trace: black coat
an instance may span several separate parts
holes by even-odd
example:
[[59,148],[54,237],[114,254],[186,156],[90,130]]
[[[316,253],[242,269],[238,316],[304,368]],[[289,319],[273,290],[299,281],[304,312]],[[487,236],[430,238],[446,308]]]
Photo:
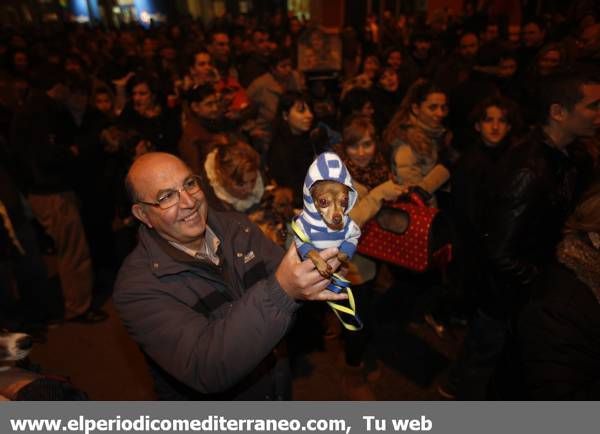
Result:
[[524,382],[528,399],[564,400],[600,400],[600,304],[589,287],[579,280],[571,270],[559,264],[555,264],[540,279],[531,301],[522,312],[517,330],[518,342],[522,361]]
[[538,276],[540,268],[552,261],[555,248],[560,238],[562,228],[567,217],[574,208],[577,179],[577,171],[573,162],[567,155],[549,145],[542,131],[536,128],[522,145],[511,150],[497,166],[490,185],[490,197],[484,224],[484,245],[490,273],[490,287],[486,294],[483,310],[496,317],[504,317],[518,306],[522,297],[526,297],[527,288]]
[[280,122],[274,132],[273,137],[268,154],[268,159],[269,177],[275,180],[278,186],[291,188],[294,193],[294,207],[299,208],[303,208],[303,195],[302,190],[306,174],[315,157],[326,150],[326,144],[321,136],[313,138],[307,133],[300,135],[293,135],[287,123]]

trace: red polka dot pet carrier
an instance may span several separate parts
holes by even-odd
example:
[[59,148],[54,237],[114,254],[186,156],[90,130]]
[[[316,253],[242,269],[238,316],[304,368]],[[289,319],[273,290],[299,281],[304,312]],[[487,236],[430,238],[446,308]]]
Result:
[[450,230],[448,222],[439,209],[427,206],[423,200],[418,194],[413,192],[405,198],[393,203],[384,205],[376,216],[364,225],[357,250],[360,253],[417,272],[423,272],[432,268],[445,268],[452,258],[452,245],[450,241]]

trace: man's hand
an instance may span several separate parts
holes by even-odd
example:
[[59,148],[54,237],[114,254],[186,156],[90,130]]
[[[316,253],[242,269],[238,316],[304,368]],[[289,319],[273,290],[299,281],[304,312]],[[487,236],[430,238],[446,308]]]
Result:
[[[326,289],[326,287],[331,281],[322,277],[311,260],[309,259],[301,261],[294,243],[292,243],[282,260],[278,268],[275,273],[275,277],[284,291],[291,297],[297,300],[308,300],[329,301],[342,300],[347,299],[347,294],[336,294]],[[330,248],[319,252],[321,256],[331,267],[333,271],[337,270],[341,263],[337,258],[338,248]]]

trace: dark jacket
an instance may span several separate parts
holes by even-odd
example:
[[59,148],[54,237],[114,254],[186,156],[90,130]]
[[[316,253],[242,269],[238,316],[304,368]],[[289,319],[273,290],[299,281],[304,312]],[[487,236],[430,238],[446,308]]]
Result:
[[125,261],[117,278],[114,295],[115,305],[130,335],[139,345],[149,360],[159,398],[172,400],[183,399],[274,399],[275,387],[282,378],[277,378],[273,350],[286,333],[298,304],[286,295],[275,278],[274,273],[283,255],[282,250],[262,235],[259,229],[240,214],[209,211],[208,224],[220,240],[219,254],[222,266],[217,266],[195,259],[173,247],[155,232],[145,227],[140,228],[138,245]]
[[276,127],[271,144],[268,151],[268,160],[269,176],[276,181],[278,186],[291,188],[294,193],[294,208],[302,208],[303,204],[303,197],[302,190],[306,173],[311,164],[316,157],[327,149],[326,137],[320,136],[311,137],[309,133],[298,135],[293,135],[287,122],[279,122]]
[[540,268],[551,262],[564,222],[574,207],[577,171],[571,159],[565,154],[549,145],[548,140],[540,129],[535,129],[524,143],[512,149],[498,165],[490,185],[490,194],[484,226],[484,241],[490,274],[490,288],[486,293],[484,311],[494,316],[504,316],[518,306],[520,297],[526,297],[526,289],[538,276]]
[[157,151],[175,153],[181,134],[181,112],[177,109],[169,109],[162,107],[161,113],[157,116],[150,118],[142,116],[135,111],[131,103],[128,103],[124,108],[118,119],[118,125],[137,131],[143,139],[150,141]]
[[510,146],[507,142],[500,144],[496,147],[487,147],[478,136],[475,140],[467,141],[470,145],[466,147],[454,168],[451,179],[452,209],[455,226],[459,235],[459,241],[455,245],[456,258],[461,268],[461,278],[467,295],[479,297],[483,286],[487,286],[486,274],[483,269],[485,262],[482,257],[484,250],[483,245],[484,219],[488,205],[491,177],[495,167]]
[[525,384],[529,399],[568,400],[600,400],[600,305],[591,288],[578,279],[573,271],[557,263],[541,278],[532,297],[532,301],[524,310],[520,317],[518,332],[518,340],[524,371]]
[[187,112],[188,117],[178,145],[178,151],[181,158],[192,169],[193,173],[200,174],[202,171],[203,164],[207,154],[217,146],[217,141],[221,138],[223,138],[227,131],[218,129],[217,122],[212,123],[209,121],[198,117],[189,110]]

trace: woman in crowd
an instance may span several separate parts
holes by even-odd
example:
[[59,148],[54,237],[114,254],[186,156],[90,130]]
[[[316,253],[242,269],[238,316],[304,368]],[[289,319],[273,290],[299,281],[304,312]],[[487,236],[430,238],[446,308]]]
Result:
[[351,116],[360,114],[368,117],[372,119],[374,114],[374,109],[370,91],[369,90],[357,87],[348,92],[341,101],[340,108],[340,115],[342,122]]
[[563,239],[557,248],[556,257],[557,261],[546,273],[534,290],[532,299],[520,316],[517,332],[523,368],[526,399],[545,400],[600,400],[600,302],[600,184],[595,184],[588,192],[566,224]]
[[370,54],[364,57],[361,67],[361,75],[364,75],[369,81],[373,82],[380,71],[381,63],[378,57],[374,54]]
[[400,79],[396,70],[391,67],[385,67],[377,79],[376,83],[371,90],[371,96],[375,112],[375,120],[378,131],[383,131],[386,127],[402,101],[402,91],[400,85]]
[[[418,186],[432,195],[450,179],[449,167],[456,157],[449,145],[450,134],[444,126],[443,122],[448,114],[448,102],[446,93],[430,81],[418,80],[409,89],[399,109],[394,115],[384,133],[384,144],[391,149],[391,161],[395,180],[401,185],[408,186]],[[435,195],[430,203],[435,204]]]
[[281,96],[272,144],[269,150],[268,161],[269,174],[280,187],[289,187],[294,193],[294,206],[301,209],[303,203],[302,188],[307,171],[314,158],[327,148],[326,138],[321,135],[317,135],[313,138],[310,134],[313,128],[313,115],[307,99],[304,95],[298,92],[288,92]]
[[[413,186],[419,187],[431,195],[430,205],[437,206],[436,192],[450,180],[450,165],[456,160],[456,154],[449,146],[450,135],[443,122],[448,113],[448,102],[446,94],[437,85],[425,80],[418,80],[409,89],[400,108],[395,114],[384,133],[384,142],[391,150],[391,160],[393,176],[397,183],[407,188]],[[423,310],[425,321],[431,326],[438,336],[443,337],[445,333],[445,327],[439,320],[449,314],[449,305],[442,303],[442,295],[446,295],[446,290],[440,286],[438,278],[432,282],[426,277],[415,282],[419,286],[424,286],[420,289],[421,295],[419,302],[420,306],[415,310],[418,318]]]
[[[384,201],[396,200],[405,190],[390,179],[391,175],[389,167],[377,144],[374,124],[368,116],[356,115],[348,119],[343,129],[342,142],[337,150],[352,177],[354,187],[358,194],[358,201],[348,215],[361,227],[378,213]],[[353,291],[357,305],[357,310],[365,326],[361,331],[346,333],[345,346],[345,355],[346,367],[343,379],[343,389],[349,400],[373,400],[375,397],[365,378],[366,373],[364,361],[368,338],[372,328],[371,318],[372,302],[371,288],[376,272],[376,264],[371,260],[356,253],[351,263],[347,277],[353,283]]]
[[127,81],[127,92],[130,98],[119,118],[119,122],[123,127],[136,130],[142,137],[150,141],[158,151],[174,152],[181,132],[179,111],[168,109],[161,100],[157,79],[153,75],[137,73]]

